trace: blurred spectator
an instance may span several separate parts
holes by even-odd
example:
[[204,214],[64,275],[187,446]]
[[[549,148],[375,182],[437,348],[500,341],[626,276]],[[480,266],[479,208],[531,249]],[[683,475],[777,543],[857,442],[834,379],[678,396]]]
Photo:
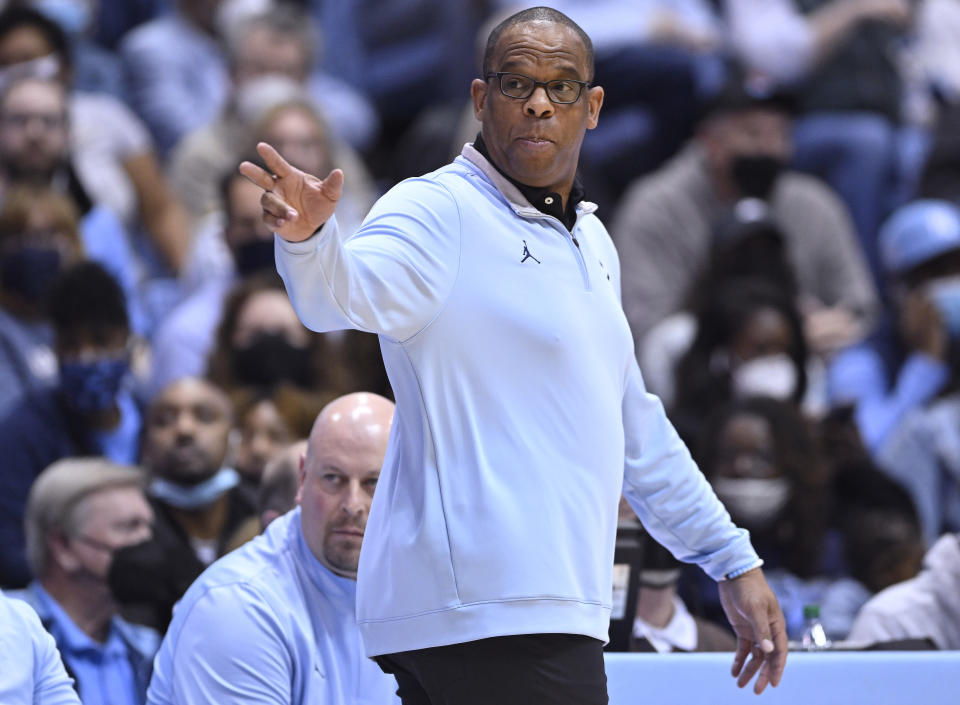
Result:
[[[75,69],[66,37],[59,27],[37,12],[21,7],[11,7],[0,15],[0,64],[5,76],[27,75],[61,82],[69,96],[71,162],[76,171],[74,178],[83,187],[71,189],[89,194],[77,197],[110,208],[133,233],[142,227],[166,265],[176,271],[181,267],[189,242],[189,223],[184,210],[164,180],[146,127],[121,101],[110,95],[86,91],[76,83]],[[80,202],[79,206],[84,213],[89,206]]]
[[807,303],[807,327],[813,346],[834,347],[857,340],[876,311],[875,292],[844,207],[827,188],[809,177],[782,170],[790,154],[789,120],[782,95],[772,94],[739,79],[733,79],[700,125],[694,141],[661,169],[633,185],[624,196],[610,231],[619,249],[623,272],[623,306],[638,343],[656,322],[681,309],[690,286],[708,258],[714,230],[726,213],[745,197],[769,200],[769,215],[783,233],[788,256],[796,274],[800,294]]
[[849,637],[851,641],[880,642],[914,638],[929,639],[940,649],[960,650],[960,534],[946,534],[940,538],[926,554],[922,571],[916,577],[888,588],[870,600],[862,609],[853,625]]
[[137,27],[124,37],[119,48],[125,67],[132,102],[137,112],[150,128],[161,154],[165,155],[184,136],[214,119],[229,92],[229,73],[216,25],[216,13],[223,0],[175,0],[172,11]]
[[77,228],[77,213],[67,198],[48,190],[18,185],[5,194],[0,209],[0,416],[4,415],[24,394],[55,384],[57,376],[57,363],[53,348],[53,332],[46,307],[48,297],[58,276],[84,256]]
[[[903,419],[877,449],[877,461],[888,474],[908,489],[919,512],[925,541],[930,546],[943,531],[960,531],[960,394],[953,383],[947,395],[904,414]],[[960,321],[956,321],[960,308],[960,241],[960,230],[942,231],[941,246],[959,248],[934,257],[934,261],[917,266],[927,268],[931,279],[916,285],[930,301],[936,311],[935,319],[927,323],[940,332],[941,345],[940,358],[949,364],[951,380],[960,379]],[[906,207],[912,209],[930,208],[930,217],[939,211],[947,228],[957,228],[960,224],[960,210],[941,202],[921,201]],[[920,246],[921,234],[913,233],[910,246]],[[907,315],[919,316],[908,307]],[[940,268],[939,274],[932,268]]]
[[[951,376],[948,358],[952,340],[960,334],[960,317],[956,316],[958,295],[955,279],[960,272],[960,208],[940,201],[917,201],[898,209],[883,226],[880,237],[882,263],[890,281],[892,309],[870,339],[838,356],[830,370],[830,393],[834,404],[855,405],[855,418],[866,448],[877,458],[894,430],[911,410],[923,407],[946,387]],[[914,495],[925,522],[925,534],[930,538],[930,506]]]
[[169,10],[174,0],[93,0],[95,4],[94,11],[95,16],[93,37],[97,43],[112,51],[116,49],[121,38],[133,28]]
[[232,396],[236,420],[232,438],[230,454],[230,465],[240,473],[242,483],[256,495],[266,464],[283,448],[289,446],[295,438],[303,438],[307,436],[317,415],[324,403],[314,395],[308,395],[289,385],[282,385],[272,390],[252,387],[237,390]]
[[258,514],[249,518],[240,525],[228,542],[226,552],[231,552],[261,534],[272,521],[294,508],[297,504],[296,498],[300,471],[306,451],[307,441],[301,440],[276,451],[263,469],[257,490],[257,500]]
[[306,440],[300,440],[290,445],[275,455],[265,468],[261,479],[258,505],[261,528],[265,529],[275,520],[295,507],[297,503],[297,492],[300,473],[304,463],[308,444]]
[[326,399],[354,390],[381,392],[389,387],[376,336],[357,332],[317,334],[305,328],[296,315],[279,278],[271,274],[249,279],[234,290],[226,302],[208,365],[208,374],[211,380],[229,390],[247,387],[271,390],[285,384]]
[[730,631],[704,619],[692,616],[676,592],[681,573],[681,564],[664,548],[647,536],[643,550],[643,564],[640,570],[635,622],[629,651],[666,653],[675,652],[708,652],[736,650],[736,638]]
[[244,387],[252,387],[273,390],[282,383],[288,383],[305,390],[322,388],[325,375],[323,349],[323,337],[306,329],[297,316],[278,277],[270,275],[249,280],[233,292],[225,305],[224,314],[217,332],[215,344],[209,359],[208,374],[212,381],[228,390]]
[[6,703],[21,703],[37,705],[80,705],[80,701],[65,670],[59,653],[53,639],[43,628],[35,612],[22,601],[11,599],[0,590],[0,661],[5,665],[0,671],[0,698]]
[[142,463],[151,475],[147,493],[156,518],[153,538],[149,541],[117,551],[109,580],[117,599],[141,622],[164,630],[174,603],[190,583],[223,552],[228,539],[244,519],[255,513],[255,508],[239,487],[240,479],[237,471],[225,465],[233,413],[228,397],[221,389],[204,380],[185,378],[168,385],[149,405],[144,428]]
[[[190,135],[175,152],[171,162],[171,177],[184,194],[184,198],[198,214],[211,213],[223,207],[215,186],[223,174],[233,171],[245,154],[254,154],[256,142],[277,140],[289,151],[291,162],[309,173],[326,174],[338,167],[351,174],[343,192],[344,226],[352,231],[357,228],[375,199],[374,186],[366,168],[350,146],[331,133],[318,107],[299,86],[282,77],[266,77],[247,82],[237,98],[239,105],[236,113]],[[217,229],[201,231],[193,253],[187,277],[203,276],[206,262],[211,256],[204,251],[213,248],[215,255],[224,248],[211,243],[205,235],[217,235]]]
[[87,257],[102,263],[118,281],[126,294],[132,325],[135,332],[145,333],[148,325],[141,299],[139,267],[123,226],[109,209],[91,202],[77,178],[70,159],[66,105],[66,97],[60,84],[54,81],[23,77],[6,83],[0,91],[0,188],[6,190],[19,183],[57,190],[71,199],[80,215],[79,229]]
[[129,388],[130,330],[122,293],[111,276],[95,263],[80,263],[61,276],[50,296],[50,310],[60,374],[59,385],[29,393],[12,407],[0,425],[0,445],[5,455],[0,474],[0,585],[21,587],[30,579],[25,557],[22,521],[29,488],[41,471],[58,459],[80,455],[104,456],[117,463],[130,465],[137,460],[141,422],[141,415]]
[[866,259],[880,282],[876,242],[878,227],[883,217],[894,207],[904,182],[914,183],[924,154],[924,138],[902,131],[906,95],[899,54],[905,44],[905,30],[911,19],[911,6],[906,0],[727,0],[727,11],[732,47],[750,68],[796,85],[801,115],[796,122],[794,136],[796,149],[794,166],[821,177],[835,189],[849,207]]
[[367,516],[385,454],[394,404],[376,395],[355,394],[335,400],[321,413],[312,432],[299,481],[300,508],[274,520],[263,535],[215,563],[185,594],[159,652],[149,700],[157,705],[204,700],[211,702],[336,703],[357,702],[396,703],[397,682],[365,656],[355,615],[356,573]]
[[846,413],[836,413],[821,422],[821,449],[832,470],[834,501],[832,526],[841,533],[848,576],[832,581],[826,588],[820,600],[821,618],[828,637],[834,640],[846,639],[857,613],[871,596],[891,585],[913,577],[920,569],[924,548],[920,525],[913,502],[905,489],[882,473],[869,459],[864,449],[855,456],[842,451],[837,455],[838,446],[828,436],[838,429],[828,430],[828,426],[851,423]]
[[[211,186],[219,175],[236,165],[243,145],[250,141],[250,128],[276,102],[298,98],[305,103],[313,102],[323,119],[315,118],[330,126],[331,136],[323,135],[327,143],[360,149],[369,146],[377,131],[377,116],[365,98],[346,83],[324,72],[314,70],[317,47],[316,33],[307,18],[288,4],[273,7],[266,12],[243,19],[230,31],[226,44],[231,83],[228,96],[216,118],[185,135],[171,153],[169,174],[193,214],[202,215],[216,205]],[[270,79],[288,79],[282,87],[257,87]]]
[[[816,326],[819,319],[815,312],[809,317],[804,316],[805,302],[798,294],[795,274],[787,256],[783,233],[767,215],[767,210],[760,200],[744,200],[717,227],[713,236],[709,259],[688,294],[684,309],[665,318],[653,326],[642,342],[637,354],[647,389],[661,398],[668,411],[674,406],[676,399],[675,382],[678,362],[690,348],[697,334],[697,312],[716,308],[717,302],[735,282],[746,280],[760,280],[782,293],[785,300],[794,301],[804,323],[804,334],[807,340],[823,338],[822,333],[809,328]],[[804,408],[809,413],[821,413],[826,401],[824,359],[811,352],[806,359],[808,390],[804,398]]]
[[152,513],[142,492],[143,476],[138,469],[119,466],[102,459],[78,458],[59,461],[44,471],[32,486],[27,506],[26,525],[28,556],[35,578],[25,590],[8,594],[30,604],[56,642],[68,672],[76,679],[76,687],[85,705],[139,705],[144,703],[152,669],[152,661],[160,643],[160,635],[150,629],[128,623],[119,616],[106,579],[114,550],[143,541],[151,533]]
[[476,70],[472,63],[472,41],[489,3],[463,0],[307,0],[307,4],[320,26],[325,49],[322,59],[323,69],[347,81],[369,97],[382,121],[380,144],[387,154],[391,154],[406,129],[419,113],[429,106],[444,105],[459,105]]
[[109,94],[118,99],[125,100],[125,90],[122,66],[117,56],[112,52],[96,44],[90,37],[93,31],[98,0],[28,0],[28,5],[56,23],[67,37],[69,42],[68,49],[72,56],[73,72],[72,84],[76,90]]
[[793,301],[776,288],[762,280],[734,281],[717,290],[697,313],[695,338],[689,350],[680,360],[676,369],[675,384],[677,391],[676,402],[670,415],[680,434],[692,441],[699,435],[699,426],[706,415],[720,405],[733,399],[760,395],[799,405],[806,395],[808,350],[803,335],[799,314]]
[[201,376],[206,370],[207,358],[214,341],[214,333],[223,313],[224,302],[235,283],[256,274],[276,271],[273,259],[273,235],[262,222],[259,202],[260,190],[232,168],[221,181],[221,195],[225,217],[222,236],[215,239],[211,236],[201,238],[210,245],[227,246],[226,261],[218,273],[210,266],[204,278],[197,281],[190,294],[172,310],[160,325],[153,339],[154,353],[152,378],[150,386],[153,393],[172,381],[185,376]]
[[[826,540],[830,503],[828,470],[819,455],[810,427],[794,408],[780,401],[761,397],[735,401],[713,414],[703,431],[698,452],[700,466],[735,523],[749,530],[758,553],[765,561],[764,570],[784,612],[790,638],[798,638],[803,629],[803,605],[819,602],[829,577],[839,573],[840,553]],[[716,598],[707,590],[700,590],[698,600],[709,607]]]

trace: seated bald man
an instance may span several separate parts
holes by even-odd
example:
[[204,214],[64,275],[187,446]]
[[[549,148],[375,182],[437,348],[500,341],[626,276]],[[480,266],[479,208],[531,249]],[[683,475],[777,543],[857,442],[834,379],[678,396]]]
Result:
[[395,405],[374,394],[358,393],[341,397],[324,408],[314,424],[300,471],[298,507],[270,523],[265,533],[214,563],[194,583],[174,610],[173,621],[160,649],[148,695],[148,705],[191,705],[247,702],[274,705],[301,703],[396,703],[396,682],[365,657],[355,619],[356,570],[367,517],[385,453]]

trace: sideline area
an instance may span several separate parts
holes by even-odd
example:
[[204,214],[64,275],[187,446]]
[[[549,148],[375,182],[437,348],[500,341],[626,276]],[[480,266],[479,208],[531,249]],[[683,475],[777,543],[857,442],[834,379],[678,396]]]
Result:
[[913,652],[873,651],[861,652],[790,653],[783,679],[777,689],[768,688],[758,698],[749,687],[740,691],[729,674],[733,653],[649,654],[607,653],[606,660],[610,705],[699,705],[743,705],[748,702],[757,705],[801,704],[836,705],[913,705],[956,705],[960,700],[960,651],[935,651]]

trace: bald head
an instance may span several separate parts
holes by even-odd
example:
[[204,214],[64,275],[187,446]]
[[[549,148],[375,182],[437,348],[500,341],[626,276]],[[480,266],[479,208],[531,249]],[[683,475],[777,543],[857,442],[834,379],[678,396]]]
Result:
[[312,454],[323,454],[337,448],[345,450],[350,447],[357,451],[380,445],[385,449],[394,410],[394,404],[385,398],[375,394],[361,392],[347,395],[330,402],[319,414],[310,435],[307,457],[309,461]]
[[168,385],[154,399],[148,408],[143,453],[144,462],[155,475],[183,484],[194,484],[209,478],[222,467],[228,449],[228,437],[232,422],[232,407],[228,397],[220,388],[206,380],[195,378],[183,378]]
[[302,527],[306,541],[315,557],[330,570],[339,575],[355,578],[361,544],[372,499],[385,455],[394,408],[393,403],[375,394],[355,393],[337,399],[325,407],[316,420],[309,439],[299,494]]

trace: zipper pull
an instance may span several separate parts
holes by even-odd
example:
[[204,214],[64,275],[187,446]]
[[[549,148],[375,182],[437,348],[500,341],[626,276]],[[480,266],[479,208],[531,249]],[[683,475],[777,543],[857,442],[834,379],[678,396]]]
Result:
[[574,245],[579,249],[580,249],[580,246],[578,241],[575,236],[574,237],[571,233],[571,237]]

